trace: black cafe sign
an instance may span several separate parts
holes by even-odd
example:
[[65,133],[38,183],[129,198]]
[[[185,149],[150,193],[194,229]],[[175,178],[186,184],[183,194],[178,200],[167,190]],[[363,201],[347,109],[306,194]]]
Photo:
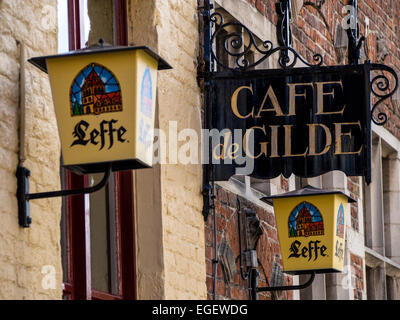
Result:
[[[254,169],[250,176],[265,179],[273,178],[281,174],[288,177],[292,174],[302,177],[314,177],[333,170],[340,170],[350,176],[365,176],[367,184],[371,181],[371,89],[369,64],[364,65],[267,70],[260,70],[236,73],[232,72],[215,73],[211,78],[210,99],[212,110],[212,128],[221,131],[228,129],[227,133],[223,134],[217,145],[213,144],[211,152],[214,165],[214,180],[228,180],[243,163],[239,164],[237,160],[239,153],[254,160]],[[245,145],[250,131],[254,138],[254,147],[252,151]],[[232,137],[235,129],[243,130],[242,141],[237,141]]]

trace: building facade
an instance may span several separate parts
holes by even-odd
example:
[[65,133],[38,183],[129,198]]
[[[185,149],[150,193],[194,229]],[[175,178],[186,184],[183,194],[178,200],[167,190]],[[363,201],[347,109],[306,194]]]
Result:
[[[398,92],[380,108],[389,118],[385,126],[373,125],[372,183],[367,185],[362,177],[350,177],[335,171],[314,178],[282,177],[264,181],[241,175],[214,184],[214,208],[204,211],[203,178],[204,167],[199,160],[205,109],[204,84],[201,75],[204,70],[204,45],[203,0],[54,0],[42,1],[0,0],[0,125],[2,136],[0,143],[0,175],[5,183],[0,187],[2,224],[0,228],[0,299],[250,299],[252,276],[247,272],[245,250],[255,250],[259,287],[301,284],[307,281],[307,276],[293,276],[282,273],[282,260],[273,207],[259,199],[264,197],[298,189],[307,185],[342,191],[356,200],[346,218],[345,271],[339,274],[318,274],[311,286],[303,290],[259,293],[258,299],[339,299],[400,299],[400,249],[396,244],[400,238],[400,140],[399,97]],[[32,223],[29,229],[18,226],[17,180],[15,174],[19,164],[31,170],[30,191],[35,192],[87,187],[101,180],[102,174],[79,175],[62,168],[62,157],[48,76],[27,62],[29,58],[76,50],[98,43],[100,38],[110,45],[144,45],[153,49],[172,66],[172,70],[158,72],[154,168],[113,173],[108,186],[95,194],[30,201]],[[350,2],[343,0],[310,1],[292,0],[292,47],[307,61],[311,62],[314,54],[322,54],[326,66],[347,64],[348,41],[345,27],[349,12],[342,9]],[[367,60],[400,69],[399,2],[394,0],[376,1],[366,0],[358,3],[358,20],[361,34],[366,38],[361,51],[360,64]],[[252,31],[258,44],[269,40],[277,47],[278,0],[214,0],[214,8],[226,21],[239,22]],[[94,74],[91,80],[97,85],[97,92],[88,84],[84,113],[96,113],[96,108],[120,108],[120,95],[107,91]],[[303,221],[296,221],[297,232],[321,232],[321,223],[312,221],[305,211]],[[255,68],[278,68],[278,57],[271,57]],[[233,65],[222,49],[224,38],[217,39],[218,58]],[[255,61],[259,53],[253,50],[245,58]],[[196,149],[186,143],[197,139]],[[80,111],[72,106],[72,114],[79,116]]]

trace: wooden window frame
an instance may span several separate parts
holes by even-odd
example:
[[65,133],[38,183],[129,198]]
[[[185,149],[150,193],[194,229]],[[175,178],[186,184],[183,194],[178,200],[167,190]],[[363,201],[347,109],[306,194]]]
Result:
[[[114,173],[114,188],[116,215],[116,233],[118,252],[118,296],[96,290],[91,288],[90,235],[90,218],[89,195],[83,195],[67,197],[64,201],[65,218],[67,227],[65,241],[67,256],[67,277],[68,281],[63,283],[63,295],[73,300],[136,300],[136,261],[134,211],[133,196],[134,192],[133,179],[133,171],[123,171]],[[81,44],[80,33],[80,13],[79,0],[68,0],[69,38],[69,47],[71,51],[80,49]],[[115,25],[116,31],[115,35],[117,45],[128,45],[127,12],[127,0],[115,0]],[[65,188],[71,189],[85,187],[89,185],[88,175],[78,175],[68,170],[64,170]]]

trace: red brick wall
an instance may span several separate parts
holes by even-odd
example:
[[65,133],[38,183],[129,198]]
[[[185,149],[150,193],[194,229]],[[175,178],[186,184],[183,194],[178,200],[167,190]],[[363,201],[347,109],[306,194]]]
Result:
[[353,291],[354,289],[354,299],[357,300],[362,300],[362,292],[364,289],[364,278],[363,273],[364,275],[363,259],[360,257],[354,254],[350,253],[351,272]]
[[[360,181],[359,177],[348,177],[347,181],[348,186],[347,186],[350,193],[350,196],[354,199],[360,199],[361,195],[360,194],[360,188],[359,181]],[[359,231],[359,218],[358,207],[357,203],[351,203],[350,206],[351,222],[351,226],[355,231]]]
[[[278,262],[282,265],[277,231],[275,223],[275,218],[273,213],[255,205],[242,197],[239,197],[243,216],[245,208],[253,210],[257,215],[261,222],[263,233],[259,240],[257,248],[257,255],[264,269],[269,283],[271,280],[271,272],[275,255]],[[236,259],[240,254],[239,246],[237,206],[237,196],[234,194],[216,185],[216,197],[217,239],[219,245],[223,237],[233,250],[234,256]],[[232,282],[226,285],[220,265],[218,266],[217,281],[217,299],[223,299],[246,300],[250,298],[248,281],[241,278],[240,273],[239,261],[237,258],[236,267],[237,271]],[[214,259],[213,226],[213,216],[209,215],[205,230],[206,246],[207,282],[208,298],[212,300],[213,288],[213,271],[212,260]],[[293,295],[291,291],[281,293],[277,299],[281,300],[292,299]],[[267,286],[263,272],[261,267],[259,267],[260,276],[259,287],[263,287]],[[270,293],[259,293],[259,299],[271,299]],[[292,276],[285,276],[284,285],[292,285]],[[244,236],[244,218],[242,221],[242,251],[245,247]]]

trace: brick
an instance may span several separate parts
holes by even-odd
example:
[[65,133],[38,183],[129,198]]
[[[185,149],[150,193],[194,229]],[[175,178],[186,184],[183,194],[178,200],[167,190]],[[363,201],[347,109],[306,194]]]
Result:
[[255,6],[260,13],[265,14],[265,3],[261,0],[256,0],[255,2]]
[[[218,282],[218,298],[229,299],[248,299],[248,281],[242,279],[240,272],[239,253],[240,255],[237,225],[237,218],[235,210],[237,196],[229,191],[218,186],[216,199],[218,218],[218,236],[222,232],[224,237],[234,252],[234,256],[238,258],[236,264],[237,272],[229,286],[222,286],[222,282]],[[273,213],[267,211],[255,205],[244,198],[240,198],[242,209],[246,208],[254,210],[259,218],[265,233],[261,236],[257,250],[258,257],[266,272],[269,279],[270,277],[270,267],[275,256],[280,257],[280,250],[277,232],[275,226],[275,219]],[[213,244],[207,241],[211,245],[207,249],[206,253],[207,273],[207,292],[212,293],[212,270],[211,261],[213,258]],[[223,277],[219,266],[217,277],[218,281],[222,281]],[[213,226],[209,225],[206,229],[206,234],[208,238]],[[265,294],[260,297],[262,299],[271,299],[270,294]],[[242,250],[245,250],[245,244],[242,239]],[[242,229],[244,226],[244,214],[242,217]],[[263,274],[260,280],[260,286],[263,282]],[[291,275],[286,279],[291,282]],[[219,244],[222,238],[222,235],[218,239]],[[220,230],[223,226],[225,230],[223,232]],[[230,216],[225,212],[231,212]],[[245,272],[246,267],[243,264]],[[242,232],[244,235],[244,228]]]
[[357,300],[361,300],[363,296],[362,293],[364,289],[363,263],[363,259],[360,257],[350,252],[350,260],[351,268],[352,280],[352,284],[354,287],[354,299]]
[[234,300],[245,300],[249,299],[248,291],[242,287],[234,286],[230,288],[230,290],[231,298]]
[[273,239],[277,241],[278,239],[278,233],[276,229],[272,227],[268,224],[263,224],[265,232],[266,230],[268,237],[268,238]]
[[285,178],[281,175],[280,177],[281,181],[281,185],[282,189],[286,191],[286,192],[289,191],[289,180]]

